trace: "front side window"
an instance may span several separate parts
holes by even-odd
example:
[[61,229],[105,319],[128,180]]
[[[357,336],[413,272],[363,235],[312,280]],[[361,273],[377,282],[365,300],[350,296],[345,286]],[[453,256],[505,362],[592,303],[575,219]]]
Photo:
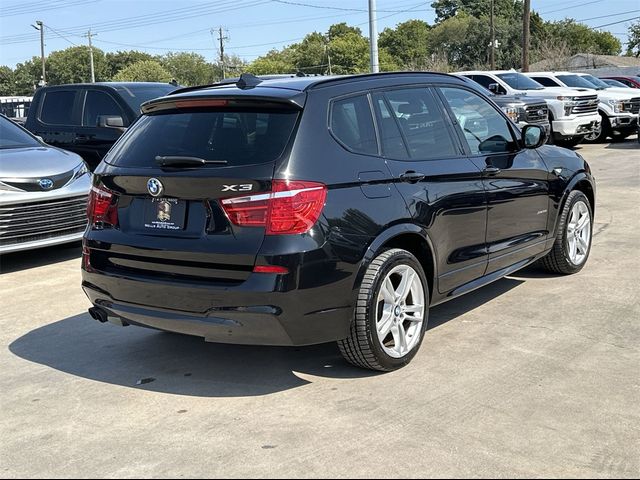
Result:
[[503,153],[509,153],[515,151],[517,147],[507,121],[490,103],[475,93],[464,89],[443,87],[441,90],[456,118],[458,123],[464,134],[472,154],[477,155]]
[[121,109],[114,99],[108,94],[104,92],[95,90],[89,90],[86,97],[83,115],[83,126],[94,127],[99,126],[99,116],[119,116],[125,119]]
[[373,155],[377,154],[377,145],[374,124],[367,95],[360,95],[339,100],[333,102],[331,112],[330,127],[333,134],[343,145],[353,152]]
[[40,116],[40,120],[45,123],[53,125],[75,125],[73,118],[73,110],[76,92],[68,90],[61,90],[59,91],[52,91],[44,93],[44,99]]
[[596,87],[578,75],[572,74],[570,75],[559,75],[556,77],[568,87],[574,88],[578,88],[595,89]]
[[424,87],[399,90],[392,90],[385,93],[385,97],[392,110],[392,114],[406,142],[411,159],[419,160],[436,159],[456,156],[458,153],[448,127],[432,93]]

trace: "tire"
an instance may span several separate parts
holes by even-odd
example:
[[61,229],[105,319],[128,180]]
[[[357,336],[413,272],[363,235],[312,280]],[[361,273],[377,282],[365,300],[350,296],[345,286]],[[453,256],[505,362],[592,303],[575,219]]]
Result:
[[[371,262],[363,278],[358,294],[355,317],[352,323],[349,337],[338,342],[339,349],[346,360],[353,365],[367,369],[386,372],[393,371],[406,366],[415,356],[420,347],[427,327],[429,298],[428,283],[422,267],[416,257],[406,250],[393,248],[383,251]],[[401,281],[406,278],[410,289],[403,302],[397,295],[402,289]],[[379,340],[378,328],[387,332],[383,339]],[[404,345],[401,336],[404,331]],[[416,321],[421,317],[421,322]]]
[[558,146],[566,148],[574,148],[584,140],[584,137],[580,136],[578,137],[572,137],[568,139],[556,139],[554,143],[557,147]]
[[589,134],[584,137],[584,142],[589,144],[602,143],[606,141],[607,137],[611,135],[611,130],[610,123],[607,117],[600,112],[601,121],[599,129]]
[[[593,217],[592,208],[588,199],[582,192],[575,190],[569,194],[562,211],[555,242],[551,251],[539,261],[540,266],[553,273],[568,275],[579,272],[587,262],[591,249],[593,234]],[[583,229],[581,237],[584,245],[576,239],[574,244],[579,246],[575,256],[571,249],[571,232],[575,231],[576,211],[581,210],[582,206],[586,207],[583,211],[588,214],[589,224]],[[584,254],[579,254],[582,249]]]

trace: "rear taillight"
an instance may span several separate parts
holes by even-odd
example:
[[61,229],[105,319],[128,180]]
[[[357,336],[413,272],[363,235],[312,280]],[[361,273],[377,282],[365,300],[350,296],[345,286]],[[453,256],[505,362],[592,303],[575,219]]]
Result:
[[92,186],[89,197],[87,208],[87,215],[91,226],[97,225],[108,226],[116,226],[118,223],[117,200],[117,195],[103,186]]
[[221,201],[222,206],[231,222],[236,225],[250,227],[265,227],[267,235],[301,234],[310,230],[320,217],[326,199],[327,187],[322,183],[303,181],[273,180],[272,185],[272,191],[260,194],[225,199]]

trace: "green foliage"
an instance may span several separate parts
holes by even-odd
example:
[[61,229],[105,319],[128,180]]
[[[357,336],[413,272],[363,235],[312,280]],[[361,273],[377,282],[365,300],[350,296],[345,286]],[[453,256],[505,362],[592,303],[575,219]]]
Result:
[[122,70],[114,77],[113,81],[153,82],[169,82],[172,78],[171,74],[158,62],[154,60],[142,60],[126,67]]
[[0,66],[0,96],[6,96],[15,95],[15,91],[14,74],[13,70],[7,66]]
[[180,85],[187,86],[192,86],[210,84],[214,82],[217,73],[214,69],[213,65],[209,64],[201,54],[184,52],[176,53],[170,52],[158,59],[162,65]]
[[[436,24],[462,13],[479,18],[482,17],[489,17],[491,10],[491,0],[436,0],[430,5],[435,9],[436,15]],[[503,17],[513,19],[522,17],[523,9],[523,4],[522,0],[494,0],[494,15],[497,17]]]
[[106,58],[105,77],[109,80],[116,76],[116,74],[128,66],[143,60],[154,60],[153,56],[144,52],[132,50],[130,51],[119,51],[115,53],[107,53]]
[[636,21],[629,26],[628,32],[627,55],[631,56],[640,57],[640,21]]
[[32,59],[18,64],[14,70],[15,94],[18,95],[33,95],[36,86],[41,79],[41,59],[38,57],[33,57]]
[[273,49],[263,56],[259,57],[250,64],[247,70],[256,75],[275,74],[288,74],[296,72],[295,61],[294,63],[292,49],[289,47],[280,51]]
[[587,53],[607,55],[618,55],[622,50],[622,45],[620,41],[609,32],[602,32],[592,29],[586,25],[578,23],[571,19],[567,19],[559,21],[545,23],[545,31],[546,35],[555,39],[565,41],[570,48],[570,55],[581,53]]
[[447,62],[454,70],[486,67],[488,56],[488,46],[490,42],[490,34],[488,24],[482,20],[464,13],[459,13],[436,25],[430,32],[428,39],[429,51],[438,56],[445,58]]
[[[52,52],[48,57],[46,61],[47,77],[47,83],[50,85],[90,82],[91,80],[90,60],[89,49],[87,46],[78,46]],[[103,51],[94,47],[93,52],[95,76],[96,81],[103,81],[107,79],[106,74],[106,58]]]
[[398,62],[403,69],[410,70],[420,70],[425,68],[429,57],[428,43],[428,39],[430,27],[426,22],[419,20],[411,20],[397,25],[395,29],[387,28],[382,31],[379,38],[379,43],[380,49],[384,51]]

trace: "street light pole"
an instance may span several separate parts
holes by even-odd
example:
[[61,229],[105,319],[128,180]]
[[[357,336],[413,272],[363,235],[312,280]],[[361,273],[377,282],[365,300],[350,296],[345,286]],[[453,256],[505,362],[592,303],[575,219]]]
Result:
[[530,67],[529,60],[530,36],[530,26],[531,4],[531,0],[525,0],[524,5],[523,28],[523,36],[522,59],[522,72],[528,72]]
[[370,45],[371,67],[371,73],[379,73],[379,62],[378,39],[377,23],[376,0],[369,0],[369,15]]
[[491,39],[490,60],[491,70],[495,70],[496,66],[495,65],[495,50],[496,46],[495,31],[494,8],[495,10],[495,0],[491,0],[490,26],[491,34]]
[[95,83],[95,78],[94,61],[92,45],[92,37],[98,35],[96,34],[92,34],[90,28],[88,32],[88,33],[84,36],[88,38],[89,47],[90,59],[91,81],[91,83]]

